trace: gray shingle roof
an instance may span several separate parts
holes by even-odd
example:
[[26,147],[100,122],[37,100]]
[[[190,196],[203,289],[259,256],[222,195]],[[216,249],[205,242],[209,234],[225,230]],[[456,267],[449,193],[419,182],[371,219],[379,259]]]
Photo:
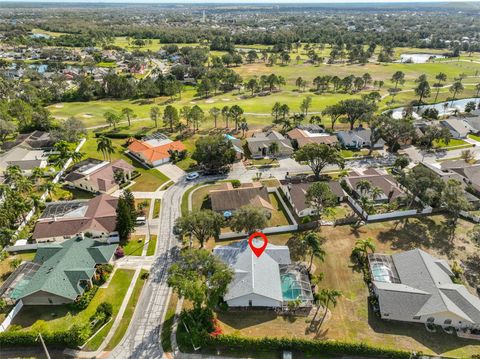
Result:
[[419,249],[409,251],[392,255],[392,259],[400,279],[401,284],[374,281],[379,298],[379,302],[382,313],[389,313],[392,318],[403,318],[407,320],[417,316],[426,316],[449,312],[468,322],[478,324],[480,323],[480,299],[470,293],[464,286],[453,283],[451,278],[453,274],[446,260],[436,258],[424,251]]
[[[268,244],[266,250],[260,257],[256,257],[249,247],[248,241],[244,240],[227,246],[219,246],[215,247],[213,253],[232,268],[235,274],[233,281],[230,283],[227,294],[224,298],[226,301],[251,294],[255,294],[281,301],[283,300],[280,275],[279,264],[290,264],[290,254],[287,246],[280,246]],[[254,246],[262,246],[262,241],[254,240]]]

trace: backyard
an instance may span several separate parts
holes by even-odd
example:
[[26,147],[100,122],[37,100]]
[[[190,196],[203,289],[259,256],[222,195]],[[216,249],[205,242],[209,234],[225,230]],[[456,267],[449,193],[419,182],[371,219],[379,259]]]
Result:
[[[357,229],[349,226],[323,227],[321,233],[326,240],[324,247],[327,255],[323,264],[315,259],[316,274],[323,272],[326,276],[319,286],[323,288],[329,288],[341,290],[343,294],[336,307],[332,309],[332,317],[328,316],[317,332],[311,333],[307,330],[309,326],[308,319],[304,317],[281,317],[270,311],[242,311],[240,316],[238,312],[219,312],[218,317],[224,332],[258,337],[269,336],[282,336],[323,339],[332,339],[351,342],[360,341],[368,344],[385,347],[420,351],[431,354],[435,353],[450,356],[468,356],[480,350],[480,343],[466,340],[442,333],[433,334],[426,331],[423,325],[382,321],[370,312],[367,302],[368,291],[363,281],[362,275],[353,269],[349,257],[356,240],[370,237],[374,239],[376,252],[389,254],[420,247],[435,255],[462,261],[465,265],[480,260],[478,251],[465,235],[472,228],[472,224],[463,221],[459,223],[455,240],[451,240],[445,218],[440,215],[428,218],[414,219],[402,223],[395,221],[369,224]],[[268,235],[269,243],[289,245],[294,234]],[[230,241],[220,241],[217,245],[226,244]],[[209,248],[215,243],[209,243]],[[296,256],[292,250],[292,257]]]

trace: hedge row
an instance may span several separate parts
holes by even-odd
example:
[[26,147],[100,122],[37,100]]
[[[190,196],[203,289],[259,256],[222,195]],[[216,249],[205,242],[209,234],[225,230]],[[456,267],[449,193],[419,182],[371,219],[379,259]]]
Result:
[[220,335],[218,336],[205,338],[205,345],[215,347],[224,347],[230,349],[243,350],[246,348],[256,351],[289,350],[310,353],[316,353],[336,355],[346,355],[365,356],[380,357],[396,359],[410,359],[411,353],[406,351],[374,347],[363,343],[350,343],[335,341],[322,341],[294,338],[250,338],[233,335]]
[[[90,331],[88,327],[74,324],[70,329],[64,331],[48,332],[42,332],[43,339],[47,345],[75,348],[84,343],[88,338]],[[22,347],[39,345],[37,339],[38,335],[38,331],[21,331],[14,330],[12,331],[7,331],[0,333],[0,347],[5,347],[20,346]]]
[[136,134],[132,135],[128,133],[107,132],[98,132],[94,134],[96,138],[103,136],[113,139],[125,139],[133,137],[133,138],[140,139],[144,137],[145,135],[140,134]]

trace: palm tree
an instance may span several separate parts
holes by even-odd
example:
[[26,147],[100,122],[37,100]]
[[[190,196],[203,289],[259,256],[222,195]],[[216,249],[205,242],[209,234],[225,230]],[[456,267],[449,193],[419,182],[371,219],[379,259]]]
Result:
[[42,187],[43,189],[47,194],[51,201],[52,197],[52,194],[55,194],[58,190],[59,186],[58,184],[51,181],[47,181]]
[[214,121],[214,127],[217,128],[217,122],[218,118],[221,113],[221,110],[219,108],[215,107],[214,107],[209,110],[210,115],[213,117]]
[[453,94],[452,103],[452,105],[455,100],[457,94],[462,92],[464,90],[464,86],[463,85],[460,81],[456,81],[455,84],[454,82],[450,88],[450,92],[454,93]]
[[135,118],[136,116],[134,112],[131,108],[126,107],[121,110],[123,116],[127,119],[129,128],[131,125],[131,120]]
[[36,167],[32,170],[32,172],[30,178],[34,184],[35,183],[36,183],[38,179],[42,178],[44,176],[45,170],[44,168]]
[[160,117],[161,111],[159,107],[157,106],[153,106],[150,110],[150,117],[152,121],[154,121],[156,129],[158,126],[158,118]]
[[447,80],[447,76],[445,73],[441,72],[434,77],[439,81],[433,86],[437,88],[437,90],[434,102],[435,104],[437,101],[440,89],[442,86],[442,82],[444,82]]
[[381,197],[383,194],[384,193],[383,190],[376,186],[374,186],[370,191],[370,196],[374,201]]
[[357,183],[356,188],[356,189],[360,194],[364,195],[370,192],[372,185],[368,180],[361,180]]
[[319,293],[319,300],[325,308],[324,318],[326,315],[330,304],[333,304],[334,307],[336,307],[338,297],[342,296],[342,292],[334,289],[322,289]]
[[249,130],[248,124],[245,119],[239,123],[239,130],[243,131],[242,132],[242,137],[245,137],[245,132]]
[[365,239],[361,239],[356,241],[355,246],[352,252],[352,256],[358,258],[364,269],[365,269],[366,266],[368,262],[367,260],[369,252],[374,253],[376,248],[372,238],[369,238]]
[[269,154],[270,152],[274,158],[275,158],[279,151],[279,146],[278,142],[274,141],[268,147]]
[[115,152],[115,149],[112,143],[111,139],[105,136],[100,136],[97,140],[97,152],[101,152],[103,155],[104,161],[108,156],[109,161],[111,158],[111,154]]
[[15,182],[15,180],[22,177],[22,172],[19,166],[17,165],[9,165],[5,171],[4,175],[6,182]]
[[323,238],[319,236],[316,232],[309,232],[302,238],[307,247],[307,252],[309,252],[310,257],[310,261],[308,270],[310,271],[313,264],[313,258],[316,257],[323,262],[327,253],[324,250],[321,246],[322,242],[323,242]]
[[32,183],[29,178],[25,177],[21,177],[17,179],[16,180],[14,183],[15,188],[19,193],[26,194],[30,193],[30,192],[32,188]]
[[221,111],[222,116],[224,121],[225,121],[225,127],[228,128],[229,128],[229,126],[230,110],[229,106],[224,106]]

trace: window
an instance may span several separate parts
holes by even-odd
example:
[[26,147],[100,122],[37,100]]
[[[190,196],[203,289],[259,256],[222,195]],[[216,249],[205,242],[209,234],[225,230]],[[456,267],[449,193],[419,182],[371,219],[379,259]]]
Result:
[[389,313],[384,313],[383,315],[384,317],[388,317],[389,315]]
[[414,316],[413,319],[416,320],[420,320],[421,316]]
[[249,300],[249,306],[251,307],[253,304],[252,300]]

